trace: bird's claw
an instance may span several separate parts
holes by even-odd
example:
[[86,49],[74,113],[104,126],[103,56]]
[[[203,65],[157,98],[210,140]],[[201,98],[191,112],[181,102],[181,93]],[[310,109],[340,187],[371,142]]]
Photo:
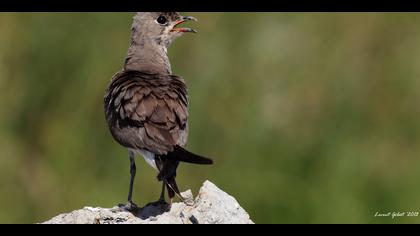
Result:
[[154,202],[148,203],[147,206],[159,207],[160,208],[163,210],[169,210],[171,208],[171,204],[166,202],[164,199],[160,199]]
[[122,210],[132,212],[137,212],[139,210],[138,206],[134,203],[129,201],[125,204],[118,204],[118,207]]

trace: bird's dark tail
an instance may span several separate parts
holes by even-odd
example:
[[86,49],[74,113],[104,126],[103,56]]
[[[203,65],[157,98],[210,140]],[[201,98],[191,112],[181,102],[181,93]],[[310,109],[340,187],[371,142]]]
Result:
[[167,154],[167,157],[171,159],[176,160],[183,162],[191,163],[196,164],[208,165],[213,164],[213,160],[208,158],[197,155],[190,152],[179,146],[175,146],[173,151]]

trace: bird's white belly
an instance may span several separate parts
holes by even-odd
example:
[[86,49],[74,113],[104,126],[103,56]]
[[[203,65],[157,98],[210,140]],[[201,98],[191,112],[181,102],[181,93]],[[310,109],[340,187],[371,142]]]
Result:
[[156,170],[158,171],[155,161],[155,154],[152,153],[148,151],[144,150],[136,150],[136,152],[140,155],[142,155],[146,162]]

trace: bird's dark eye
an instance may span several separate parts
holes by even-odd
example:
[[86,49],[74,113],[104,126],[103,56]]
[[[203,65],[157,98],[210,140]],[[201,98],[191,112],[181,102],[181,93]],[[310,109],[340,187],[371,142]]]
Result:
[[161,15],[157,18],[157,20],[156,21],[160,24],[162,25],[167,23],[167,18],[165,16]]

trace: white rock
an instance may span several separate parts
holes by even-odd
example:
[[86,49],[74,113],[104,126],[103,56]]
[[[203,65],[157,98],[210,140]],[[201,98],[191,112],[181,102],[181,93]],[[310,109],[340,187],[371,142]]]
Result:
[[88,207],[68,213],[61,214],[47,221],[42,224],[253,224],[248,214],[233,197],[221,190],[215,185],[209,181],[205,181],[202,187],[200,188],[199,193],[195,200],[190,190],[180,194],[186,199],[187,204],[183,203],[173,203],[171,209],[165,212],[159,207],[151,205],[146,205],[135,215],[129,212],[119,210],[119,207],[110,208]]

